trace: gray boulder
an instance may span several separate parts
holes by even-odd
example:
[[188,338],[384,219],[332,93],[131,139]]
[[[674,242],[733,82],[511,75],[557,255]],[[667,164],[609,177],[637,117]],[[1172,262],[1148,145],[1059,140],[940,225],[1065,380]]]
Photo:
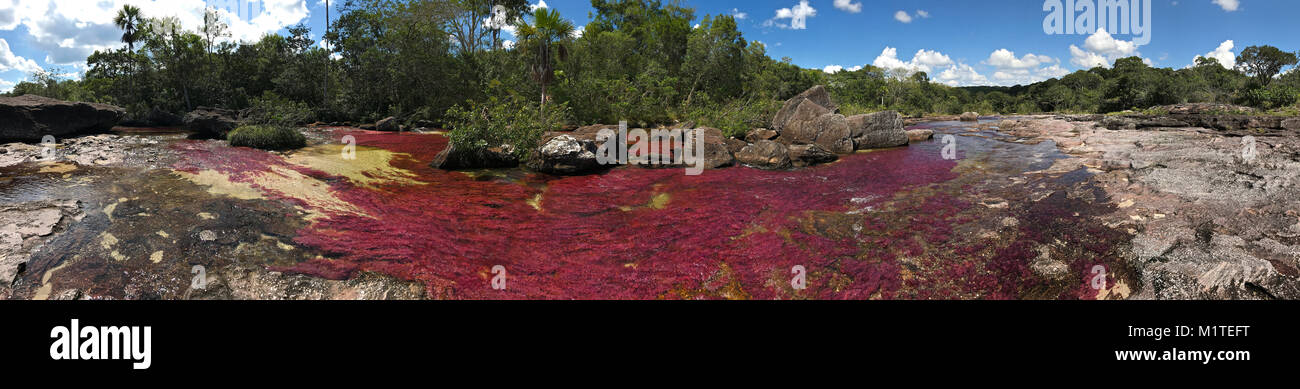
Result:
[[967,122],[976,122],[979,118],[979,114],[975,112],[965,112],[959,116],[960,121]]
[[902,117],[897,111],[884,111],[870,114],[858,115],[847,118],[848,124],[854,147],[857,150],[903,146],[908,144],[908,136],[904,129]]
[[551,137],[545,140],[528,163],[528,167],[539,172],[556,175],[578,175],[592,173],[609,167],[598,163],[596,153],[597,145],[593,139],[581,139],[566,134]]
[[70,102],[33,95],[25,95],[17,97],[0,97],[0,140],[7,141],[40,142],[47,135],[59,138],[109,130],[124,117],[125,111],[121,108],[105,104],[77,102]]
[[398,132],[401,128],[397,121],[396,117],[387,117],[377,122],[375,125],[376,130],[380,131],[391,132]]
[[808,145],[793,145],[788,147],[788,154],[791,164],[796,167],[803,167],[832,162],[838,160],[838,155],[824,149],[821,146],[814,144]]
[[183,119],[185,127],[203,137],[224,139],[229,132],[238,127],[240,123],[238,113],[232,110],[210,107],[200,107],[185,115]]
[[[838,109],[838,105],[834,103],[829,94],[823,86],[817,85],[798,95],[786,101],[781,109],[778,111],[773,119],[773,129],[779,132],[783,131],[787,123],[793,120],[800,120],[798,112],[804,102],[811,102],[812,104],[825,110],[824,112],[817,112],[815,116],[819,116],[825,113],[833,113]],[[811,117],[803,116],[803,121]],[[809,112],[805,111],[805,115]]]
[[1284,129],[1294,131],[1300,131],[1300,118],[1290,118],[1282,121],[1281,125]]
[[789,156],[788,148],[784,145],[775,141],[763,140],[745,147],[740,150],[735,156],[738,162],[751,166],[763,169],[786,169],[792,166]]
[[511,153],[515,149],[509,145],[505,145],[473,151],[458,148],[453,144],[449,143],[447,148],[435,156],[430,166],[435,168],[447,170],[455,170],[489,168],[508,168],[518,166],[520,161]]

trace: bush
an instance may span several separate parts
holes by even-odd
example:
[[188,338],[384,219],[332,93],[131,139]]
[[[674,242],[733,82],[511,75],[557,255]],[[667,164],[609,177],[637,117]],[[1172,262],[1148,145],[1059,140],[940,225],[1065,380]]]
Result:
[[228,134],[227,139],[232,147],[248,147],[266,150],[280,151],[301,148],[307,144],[304,136],[294,128],[289,127],[265,125],[246,125],[235,129]]
[[250,103],[250,107],[244,112],[245,123],[255,125],[265,125],[277,127],[292,127],[309,121],[313,114],[313,110],[304,103],[296,102],[280,96],[272,92],[266,92],[261,97],[253,99]]
[[722,130],[724,135],[741,138],[752,129],[768,127],[771,120],[782,106],[782,102],[777,100],[756,99],[754,100],[734,100],[721,104],[699,104],[694,107],[686,109],[685,119],[695,122],[695,127],[713,127]]
[[465,104],[452,107],[447,113],[447,119],[451,130],[448,136],[458,148],[464,147],[466,152],[474,152],[507,144],[513,146],[515,156],[524,160],[538,145],[543,132],[556,130],[569,118],[568,104],[557,104],[553,103],[545,105],[545,115],[541,114],[538,103],[514,93],[509,93],[502,97],[490,97],[484,102],[469,101]]

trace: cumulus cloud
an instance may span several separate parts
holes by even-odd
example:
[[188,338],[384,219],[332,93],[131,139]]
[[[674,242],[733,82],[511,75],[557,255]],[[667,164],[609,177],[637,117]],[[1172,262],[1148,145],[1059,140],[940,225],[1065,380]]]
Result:
[[905,11],[899,10],[894,15],[894,19],[900,22],[905,23],[909,23],[913,20],[911,16]]
[[548,8],[548,7],[547,3],[543,0],[539,0],[538,4],[534,4],[530,5],[530,9],[531,11],[535,11],[538,9],[544,8]]
[[735,19],[740,20],[742,20],[747,19],[748,15],[746,12],[741,12],[738,8],[734,8],[731,10],[731,14]]
[[184,29],[196,30],[202,25],[204,10],[211,3],[229,26],[230,39],[240,41],[254,41],[269,33],[273,33],[306,19],[308,14],[305,0],[264,0],[244,3],[241,9],[235,1],[168,0],[24,0],[8,7],[0,6],[0,30],[14,30],[20,25],[25,26],[35,48],[46,54],[45,62],[54,64],[80,66],[93,51],[114,49],[124,46],[119,40],[122,32],[111,22],[117,11],[127,4],[138,6],[146,17],[176,17]]
[[929,12],[924,10],[917,10],[916,13],[917,16],[923,18],[929,18],[930,16]]
[[15,70],[25,73],[31,73],[43,70],[35,61],[16,55],[12,52],[8,43],[5,39],[0,38],[0,72]]
[[851,13],[857,13],[861,12],[862,8],[862,2],[854,2],[851,0],[835,0],[833,4],[835,8],[844,11]]
[[1,79],[0,80],[0,93],[6,93],[11,92],[16,85],[15,83]]
[[1195,60],[1203,57],[1216,59],[1222,67],[1229,69],[1233,69],[1236,64],[1236,56],[1233,52],[1235,45],[1234,40],[1226,40],[1219,45],[1216,49],[1204,55],[1198,55],[1193,59],[1193,64],[1195,64]]
[[1239,0],[1212,0],[1212,4],[1218,5],[1224,10],[1228,12],[1232,12],[1238,10],[1240,4]]
[[892,47],[886,47],[879,56],[873,60],[872,65],[887,70],[901,69],[911,72],[922,72],[931,73],[933,69],[948,66],[952,66],[954,63],[949,56],[936,51],[932,51],[923,49],[917,51],[911,60],[905,62],[898,58],[897,49]]
[[[808,0],[801,0],[798,4],[791,8],[783,8],[776,10],[776,16],[764,23],[765,27],[774,25],[780,28],[798,30],[806,29],[806,22],[807,18],[816,16],[816,9],[810,6]],[[789,19],[788,23],[779,21],[782,19]]]
[[934,79],[949,86],[965,86],[988,85],[989,81],[986,77],[978,72],[972,67],[963,63],[958,63],[939,73]]
[[[1137,44],[1132,41],[1126,41],[1115,39],[1104,29],[1100,29],[1085,39],[1083,49],[1071,44],[1070,49],[1071,55],[1071,63],[1084,68],[1090,68],[1099,66],[1108,67],[1117,59],[1132,56],[1141,56]],[[1149,60],[1143,59],[1149,64]]]
[[839,65],[827,65],[829,66],[824,67],[823,71],[828,74],[833,74],[839,72],[843,70],[843,67]]
[[999,49],[990,54],[985,63],[995,68],[992,79],[998,84],[1007,86],[1014,85],[1025,85],[1053,78],[1062,77],[1070,72],[1060,66],[1060,61],[1049,56],[1029,53],[1019,57],[1012,51],[1005,49]]

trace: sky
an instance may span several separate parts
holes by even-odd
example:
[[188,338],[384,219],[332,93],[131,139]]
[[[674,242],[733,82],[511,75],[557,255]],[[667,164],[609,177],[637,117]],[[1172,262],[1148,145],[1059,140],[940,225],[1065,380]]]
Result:
[[[1028,84],[1096,66],[1108,66],[1117,58],[1138,55],[1153,66],[1179,68],[1191,65],[1197,56],[1215,57],[1229,67],[1244,47],[1267,44],[1287,50],[1300,50],[1300,35],[1294,31],[1294,15],[1300,15],[1300,0],[1123,0],[1135,20],[1111,25],[1106,14],[1085,19],[1082,14],[1097,15],[1097,0],[687,0],[683,4],[695,9],[696,20],[706,15],[735,15],[746,39],[764,43],[771,58],[789,57],[798,66],[831,72],[854,69],[869,64],[884,68],[926,72],[932,80],[955,86]],[[94,51],[121,47],[119,30],[111,24],[114,14],[124,3],[139,6],[147,16],[177,16],[184,27],[196,30],[208,5],[220,9],[235,41],[252,41],[267,33],[287,34],[286,27],[306,22],[317,40],[326,23],[324,0],[0,0],[0,92],[7,91],[34,71],[55,68],[74,79],[85,71],[85,58]],[[538,0],[533,6],[555,9],[581,27],[590,21],[590,0]],[[1070,3],[1081,10],[1069,14]],[[1086,2],[1093,12],[1082,11]]]

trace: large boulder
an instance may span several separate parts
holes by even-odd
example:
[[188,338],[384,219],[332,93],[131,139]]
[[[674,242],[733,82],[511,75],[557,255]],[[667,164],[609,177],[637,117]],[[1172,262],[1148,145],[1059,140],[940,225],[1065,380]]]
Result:
[[545,139],[528,163],[528,167],[539,172],[556,175],[578,175],[591,173],[610,167],[598,163],[596,152],[598,148],[594,139],[580,139],[571,135],[563,134]]
[[802,117],[800,115],[800,108],[806,102],[810,102],[814,105],[823,109],[823,110],[816,112],[816,116],[826,113],[834,113],[839,107],[834,103],[829,94],[823,86],[817,85],[798,95],[786,101],[783,106],[776,114],[773,120],[773,124],[772,129],[780,132],[784,130],[786,124],[792,121],[811,119],[806,115],[809,114],[806,107]]
[[715,169],[733,165],[735,160],[733,153],[729,150],[728,141],[720,129],[704,127],[695,130],[697,136],[702,137],[703,149],[702,156],[704,160],[704,169]]
[[401,128],[397,121],[396,117],[388,117],[378,121],[375,125],[375,129],[379,131],[392,132],[398,132]]
[[774,141],[764,140],[747,146],[741,149],[735,156],[738,162],[751,166],[763,169],[785,169],[792,166],[789,156],[788,148],[783,144]]
[[934,131],[929,129],[916,129],[912,130],[907,130],[906,132],[909,142],[919,142],[926,141],[932,139],[934,135]]
[[870,114],[856,115],[849,117],[847,121],[854,146],[856,150],[902,146],[908,144],[908,137],[904,129],[902,115],[894,111],[884,111]]
[[977,122],[979,119],[979,114],[975,112],[965,112],[959,116],[960,121],[967,122]]
[[489,168],[508,168],[518,166],[519,161],[512,153],[514,149],[512,145],[505,145],[472,151],[457,147],[453,144],[449,143],[447,148],[435,156],[431,164],[433,167],[446,170],[455,170]]
[[24,95],[17,97],[0,97],[0,140],[7,141],[40,142],[47,135],[59,138],[109,130],[123,118],[125,111],[121,108],[105,104],[77,102],[70,102],[33,95]]
[[183,120],[185,127],[204,137],[224,139],[229,132],[238,127],[240,123],[238,112],[226,109],[210,107],[200,107],[184,116]]
[[149,125],[163,127],[169,127],[180,126],[184,124],[183,117],[157,107],[153,107],[145,117],[144,119]]
[[775,140],[780,134],[776,131],[764,128],[750,130],[745,136],[744,141],[751,143],[763,140]]
[[1290,118],[1282,121],[1281,125],[1284,129],[1294,131],[1300,131],[1300,118]]
[[819,164],[833,162],[838,159],[838,155],[824,149],[820,146],[815,144],[807,145],[793,145],[788,147],[788,156],[792,165],[796,167],[804,167]]

